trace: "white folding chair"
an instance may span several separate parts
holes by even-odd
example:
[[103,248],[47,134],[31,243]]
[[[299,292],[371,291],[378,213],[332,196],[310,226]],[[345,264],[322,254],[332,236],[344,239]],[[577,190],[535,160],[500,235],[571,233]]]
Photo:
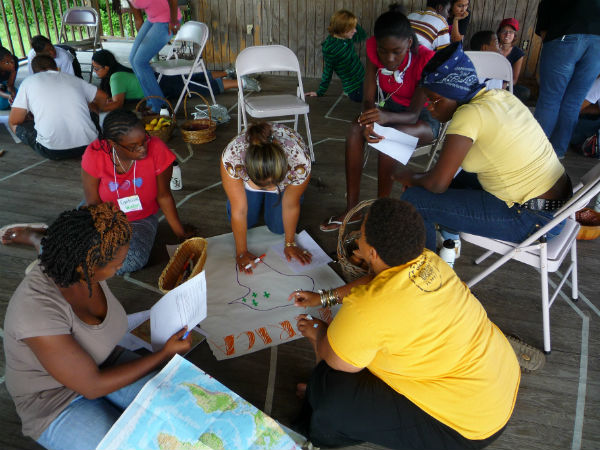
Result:
[[[436,161],[438,154],[442,147],[445,139],[446,134],[450,121],[447,122],[442,123],[437,138],[429,144],[417,147],[409,160],[408,165],[416,166],[423,169],[427,172]],[[421,157],[422,156],[429,156],[426,164],[421,164],[417,163],[412,159]]]
[[476,70],[477,74],[480,79],[497,79],[508,82],[508,90],[513,94],[513,72],[511,64],[506,57],[499,53],[484,51],[466,51],[465,53],[472,61]]
[[[261,118],[293,115],[295,119],[285,120],[279,120],[276,122],[294,122],[294,130],[297,130],[298,120],[298,115],[304,115],[308,144],[312,162],[315,160],[308,118],[309,106],[305,99],[299,64],[296,55],[288,48],[281,45],[268,45],[266,46],[254,46],[246,48],[239,53],[236,60],[236,70],[238,82],[238,133],[241,133],[241,121],[247,127],[247,114],[256,118]],[[242,86],[242,76],[262,72],[276,72],[278,71],[293,72],[297,73],[297,89],[295,94],[263,95],[244,97]]]
[[[89,7],[73,7],[66,10],[62,18],[60,34],[59,40],[59,44],[67,45],[71,47],[76,51],[82,52],[87,51],[95,51],[102,48],[100,37],[99,14],[96,9]],[[71,27],[72,31],[74,27],[86,27],[88,32],[88,38],[79,40],[68,41],[68,27]],[[92,77],[92,71],[90,67],[90,82]]]
[[[184,85],[173,112],[176,113],[185,95],[189,95],[190,91],[189,86],[191,84],[203,87],[209,90],[213,104],[217,104],[210,83],[209,76],[202,56],[209,33],[209,29],[207,25],[201,22],[193,21],[188,21],[183,24],[174,39],[173,45],[168,55],[166,60],[152,63],[153,68],[159,75],[158,82],[164,75],[169,76],[180,75],[183,81]],[[194,59],[183,59],[178,56],[178,51],[182,46],[189,45],[190,42],[193,46],[192,54]],[[197,73],[204,73],[206,78],[206,84],[200,83],[192,80],[193,75]]]
[[[576,239],[580,226],[575,220],[575,212],[586,206],[600,191],[600,162],[595,167],[586,174],[575,188],[574,196],[560,209],[554,214],[554,218],[547,224],[521,243],[513,243],[466,233],[459,233],[462,240],[486,249],[488,251],[476,260],[474,264],[478,264],[495,253],[503,255],[489,267],[466,283],[470,288],[511,259],[516,260],[538,269],[541,275],[542,310],[544,351],[548,354],[551,350],[550,339],[550,308],[571,274],[571,298],[577,301],[578,295],[577,260]],[[556,272],[560,267],[569,251],[571,256],[570,264],[558,284],[551,297],[549,297],[548,274]],[[546,233],[566,218],[566,223],[560,234],[547,242]]]

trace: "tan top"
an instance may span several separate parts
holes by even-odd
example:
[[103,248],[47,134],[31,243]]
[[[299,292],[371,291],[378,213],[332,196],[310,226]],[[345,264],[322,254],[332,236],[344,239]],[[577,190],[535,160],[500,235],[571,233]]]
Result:
[[19,285],[9,302],[4,323],[5,330],[4,345],[6,360],[6,386],[13,399],[22,422],[22,432],[36,440],[50,424],[69,404],[78,394],[64,386],[51,376],[41,364],[23,339],[31,337],[70,334],[90,355],[98,365],[105,361],[127,330],[127,318],[124,309],[111,292],[105,282],[100,283],[108,303],[107,314],[103,323],[96,325],[85,324],[75,314],[55,283],[43,273],[38,263]]
[[463,161],[462,166],[465,171],[475,173],[484,190],[506,202],[509,207],[516,203],[523,203],[548,191],[557,181],[565,171],[541,127],[526,106],[515,96],[504,90],[494,89],[480,92],[468,103],[459,107],[453,116],[447,131],[448,135],[454,134],[464,136],[473,140],[473,145]]

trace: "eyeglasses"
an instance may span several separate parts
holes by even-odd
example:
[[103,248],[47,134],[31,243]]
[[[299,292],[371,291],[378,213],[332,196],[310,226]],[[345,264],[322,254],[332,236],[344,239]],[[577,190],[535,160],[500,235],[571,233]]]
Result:
[[130,152],[134,153],[142,151],[146,149],[146,146],[150,139],[150,135],[146,134],[143,142],[132,147],[125,146],[119,143],[115,142],[118,146]]
[[516,34],[516,31],[512,30],[503,30],[505,31],[501,31],[500,34],[514,34],[512,35]]
[[432,98],[427,98],[427,101],[429,105],[433,106],[435,105],[442,100],[442,97],[440,97],[434,100],[430,99]]
[[92,66],[92,70],[95,72],[97,72],[103,69],[103,66]]

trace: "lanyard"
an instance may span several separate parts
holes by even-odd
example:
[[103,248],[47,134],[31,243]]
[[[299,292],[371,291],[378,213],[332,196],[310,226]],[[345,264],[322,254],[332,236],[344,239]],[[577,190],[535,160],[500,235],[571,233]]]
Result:
[[[117,165],[113,164],[113,168],[114,180],[116,188],[117,198],[120,199],[119,192],[118,194],[119,187],[116,176],[116,166]],[[134,161],[133,168],[133,177],[132,182],[134,189],[134,195],[137,195],[136,187],[135,182],[135,177],[137,161]],[[121,166],[122,167],[120,160],[116,154],[114,146],[112,150],[113,154],[113,161],[116,156],[116,158]]]

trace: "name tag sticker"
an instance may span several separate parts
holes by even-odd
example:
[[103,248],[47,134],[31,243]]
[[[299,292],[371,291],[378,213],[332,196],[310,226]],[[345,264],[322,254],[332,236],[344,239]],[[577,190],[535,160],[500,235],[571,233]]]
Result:
[[118,203],[120,208],[122,212],[127,213],[142,210],[141,202],[138,195],[134,195],[118,199]]

